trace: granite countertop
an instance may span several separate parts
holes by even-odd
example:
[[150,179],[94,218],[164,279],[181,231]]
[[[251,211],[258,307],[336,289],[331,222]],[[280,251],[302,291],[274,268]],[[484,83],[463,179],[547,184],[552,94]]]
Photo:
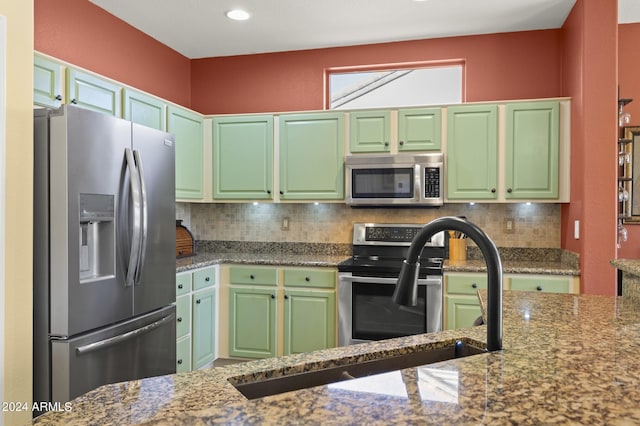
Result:
[[[504,273],[525,274],[565,275],[577,276],[580,275],[580,268],[560,261],[544,261],[506,260],[502,261]],[[484,260],[446,260],[443,266],[444,272],[486,272],[486,265]]]
[[[384,376],[382,390],[362,379],[340,382],[349,386],[321,386],[248,401],[228,382],[229,377],[238,382],[399,354],[442,345],[462,337],[477,343],[485,342],[486,326],[407,337],[326,350],[293,356],[260,360],[225,367],[103,386],[72,401],[70,411],[49,413],[37,419],[36,424],[152,424],[156,425],[197,424],[425,424],[640,424],[640,365],[637,359],[637,351],[640,344],[640,306],[622,298],[597,296],[504,291],[504,350],[404,370]],[[479,291],[483,306],[487,291]]]
[[640,259],[615,259],[610,261],[611,265],[624,272],[640,276]]

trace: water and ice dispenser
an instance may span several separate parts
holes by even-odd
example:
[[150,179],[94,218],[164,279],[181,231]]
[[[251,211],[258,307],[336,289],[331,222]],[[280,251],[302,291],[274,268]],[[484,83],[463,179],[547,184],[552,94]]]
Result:
[[80,282],[92,281],[115,276],[115,195],[85,194],[81,193],[79,197],[79,225],[80,229],[79,248],[79,264]]

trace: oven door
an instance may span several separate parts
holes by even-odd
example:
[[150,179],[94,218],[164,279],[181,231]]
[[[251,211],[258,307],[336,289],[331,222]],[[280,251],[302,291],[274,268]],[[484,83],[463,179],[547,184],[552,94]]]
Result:
[[367,277],[354,276],[350,273],[339,273],[338,300],[338,341],[341,346],[369,341],[440,331],[442,327],[442,279],[439,275],[418,280],[418,302],[416,307],[399,306],[392,301],[392,296],[395,289],[397,278]]

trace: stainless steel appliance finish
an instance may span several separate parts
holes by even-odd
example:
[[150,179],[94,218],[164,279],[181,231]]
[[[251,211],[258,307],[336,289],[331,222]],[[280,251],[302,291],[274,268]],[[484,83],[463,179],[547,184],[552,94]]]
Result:
[[355,223],[353,231],[353,257],[339,264],[338,303],[338,341],[340,346],[375,340],[438,331],[442,330],[442,264],[445,251],[445,232],[437,234],[426,243],[421,259],[417,291],[418,306],[414,307],[400,307],[391,300],[403,260],[414,237],[423,225],[409,224],[389,224]]
[[442,206],[444,201],[444,155],[440,153],[414,154],[392,154],[353,155],[347,156],[345,161],[346,173],[346,204],[353,206]]
[[103,114],[67,105],[55,110],[34,110],[34,401],[65,402],[102,384],[175,372],[175,201],[174,140],[172,135]]

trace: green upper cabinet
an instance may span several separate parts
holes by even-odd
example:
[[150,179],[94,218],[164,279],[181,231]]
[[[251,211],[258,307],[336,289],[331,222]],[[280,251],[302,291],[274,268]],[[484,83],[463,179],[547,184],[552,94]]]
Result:
[[344,200],[344,114],[340,112],[326,113],[294,114],[280,116],[279,122],[280,160],[280,200]]
[[61,64],[38,55],[34,55],[34,85],[33,100],[34,104],[46,107],[51,107],[56,108],[60,106],[63,100],[61,87],[62,73],[63,68]]
[[75,104],[81,107],[121,117],[122,95],[122,86],[115,83],[88,73],[72,68],[67,68],[66,94],[66,98],[67,103]]
[[535,102],[514,103],[506,105],[506,134],[505,183],[507,199],[553,199],[558,198],[559,184],[559,101],[537,101]]
[[391,133],[390,128],[390,111],[354,111],[349,113],[349,136],[350,150],[352,153],[365,152],[390,152],[390,137]]
[[498,162],[497,113],[497,105],[463,105],[448,107],[447,164],[447,195],[449,199],[497,199],[497,166]]
[[398,151],[439,151],[441,148],[441,108],[419,108],[417,109],[402,109],[398,111]]
[[124,118],[138,124],[164,131],[166,130],[166,105],[162,100],[140,92],[131,89],[125,88],[123,92],[124,106]]
[[176,199],[202,199],[204,195],[203,186],[203,118],[197,114],[185,109],[169,105],[168,108],[167,131],[175,135],[176,193]]
[[256,116],[219,117],[213,118],[213,197],[217,199],[273,199],[273,115],[258,115]]

